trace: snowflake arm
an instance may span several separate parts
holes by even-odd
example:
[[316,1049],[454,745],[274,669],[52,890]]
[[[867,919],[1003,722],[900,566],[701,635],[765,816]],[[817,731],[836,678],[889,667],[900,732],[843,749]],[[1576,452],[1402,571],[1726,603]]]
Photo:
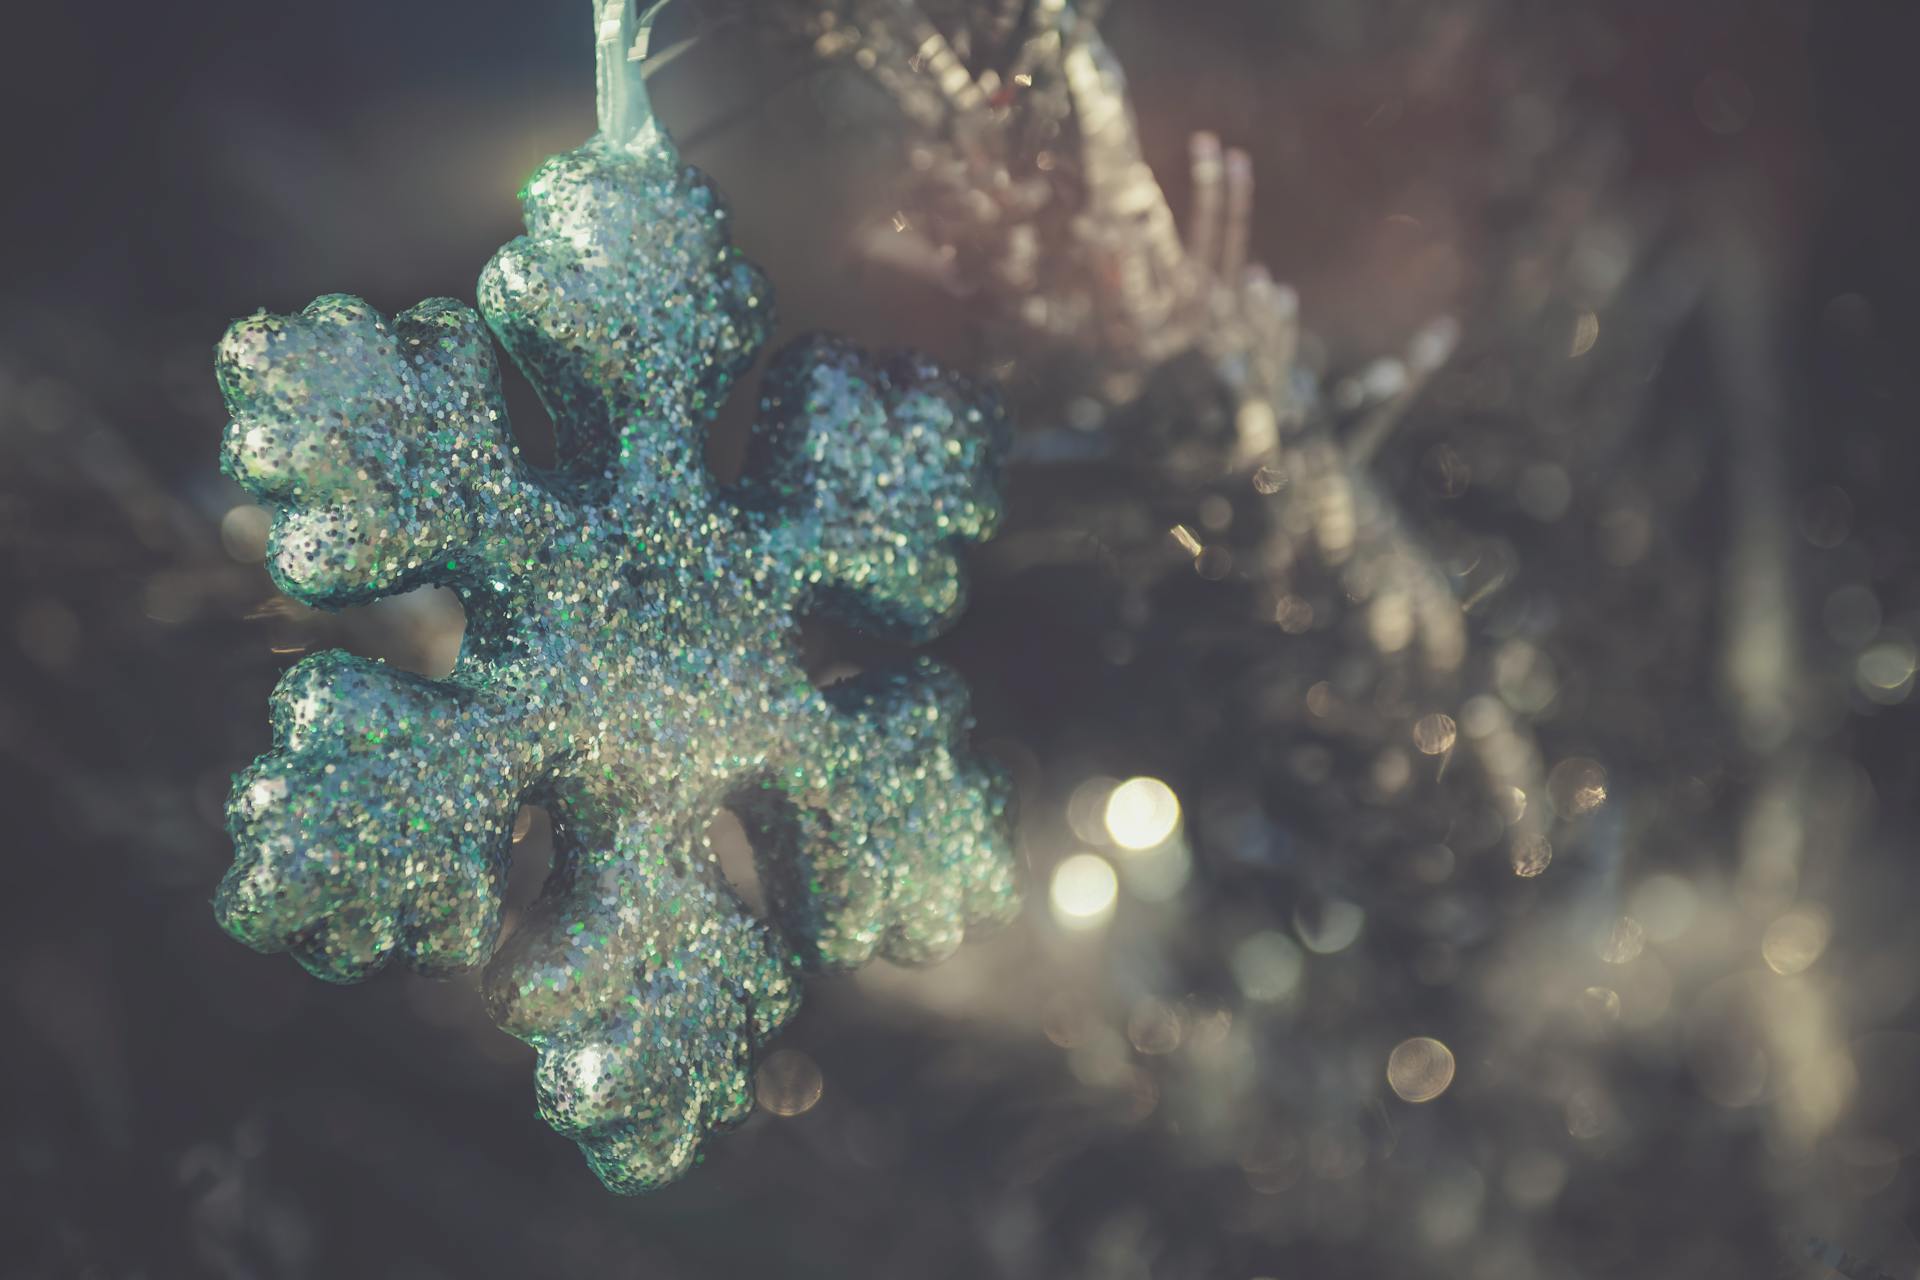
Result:
[[[662,1185],[687,1170],[705,1133],[739,1123],[752,1109],[751,1053],[797,1011],[799,994],[786,950],[744,911],[716,873],[703,835],[688,821],[631,821],[609,842],[561,826],[556,830],[559,870],[487,974],[488,1005],[498,1025],[539,1049],[536,1088],[541,1115],[559,1131],[577,1141],[601,1180],[615,1190],[634,1192]],[[715,1035],[716,1027],[738,1027],[735,1034]]]
[[229,932],[260,951],[290,951],[308,971],[334,982],[356,981],[379,969],[397,950],[425,973],[449,973],[481,964],[491,952],[499,927],[499,899],[519,793],[525,786],[524,763],[500,748],[499,715],[485,697],[446,682],[429,681],[336,651],[305,659],[282,679],[271,700],[277,748],[236,779],[228,816],[237,858],[216,895],[216,914]]
[[618,467],[633,485],[653,485],[662,465],[703,476],[704,426],[751,363],[773,324],[770,287],[729,242],[724,203],[698,173],[681,165],[664,140],[637,150],[601,138],[543,164],[521,193],[529,232],[500,250],[481,276],[479,303],[507,348],[538,389],[554,422],[562,467]]
[[775,357],[766,375],[761,417],[755,425],[746,477],[736,498],[765,523],[773,551],[803,582],[809,605],[844,621],[921,639],[945,629],[964,603],[958,547],[990,537],[1002,516],[996,462],[1005,443],[1004,417],[992,393],[917,356],[877,360],[841,340],[818,336],[791,344]]
[[827,968],[855,968],[878,953],[900,963],[928,963],[945,957],[960,945],[968,925],[1002,921],[1017,905],[1006,826],[1009,789],[1004,774],[965,751],[960,740],[969,724],[965,686],[952,672],[925,658],[899,668],[870,670],[828,689],[829,716],[815,750],[733,802],[761,858],[774,911],[808,963]]
[[223,444],[223,467],[244,489],[276,505],[269,566],[282,589],[308,603],[336,607],[435,583],[462,585],[525,558],[542,538],[541,497],[510,438],[490,342],[477,314],[451,299],[424,302],[389,322],[361,299],[336,294],[316,300],[297,316],[256,315],[233,324],[219,346],[216,370],[232,419]]

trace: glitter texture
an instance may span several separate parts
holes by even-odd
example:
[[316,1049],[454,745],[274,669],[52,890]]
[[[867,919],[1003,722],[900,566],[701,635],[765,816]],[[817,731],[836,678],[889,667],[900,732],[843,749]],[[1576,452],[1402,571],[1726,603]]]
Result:
[[[601,134],[544,165],[523,193],[528,232],[498,253],[479,281],[480,314],[450,299],[425,302],[389,321],[355,297],[326,296],[294,316],[255,315],[232,326],[217,356],[230,415],[223,465],[246,490],[275,504],[269,568],[295,599],[334,608],[437,582],[460,593],[469,621],[458,667],[435,681],[333,651],[291,669],[273,694],[274,749],[236,779],[228,816],[237,856],[215,900],[223,927],[259,951],[288,951],[320,978],[356,982],[397,956],[428,974],[485,964],[486,1000],[500,1026],[536,1046],[539,1108],[615,1191],[642,1191],[683,1173],[706,1133],[749,1112],[754,1052],[797,1008],[796,969],[936,959],[957,947],[968,924],[1004,918],[1016,904],[1001,777],[962,749],[969,716],[963,683],[925,658],[816,690],[797,661],[797,619],[808,610],[917,640],[938,633],[962,605],[958,545],[988,537],[998,517],[999,408],[983,390],[915,356],[878,360],[834,339],[802,339],[771,360],[746,480],[723,489],[706,470],[703,429],[772,327],[769,286],[728,242],[724,205],[651,120],[636,65],[648,24],[622,2],[600,4]],[[522,803],[544,804],[554,818],[556,865],[527,917],[495,953],[512,825]],[[540,392],[555,422],[558,466],[536,472],[513,446],[482,315]],[[734,807],[752,834],[773,926],[754,920],[725,882],[704,833],[719,806]]]

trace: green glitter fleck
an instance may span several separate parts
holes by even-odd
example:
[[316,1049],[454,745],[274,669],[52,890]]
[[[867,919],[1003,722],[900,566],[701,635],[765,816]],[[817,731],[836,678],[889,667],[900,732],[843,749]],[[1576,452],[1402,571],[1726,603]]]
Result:
[[[979,388],[915,356],[878,360],[832,338],[804,339],[773,357],[746,480],[718,487],[704,465],[704,426],[771,331],[768,283],[729,245],[719,198],[653,123],[629,49],[645,29],[624,1],[601,0],[601,134],[541,167],[523,191],[528,233],[499,252],[479,281],[480,314],[453,300],[429,300],[389,321],[356,297],[324,296],[298,314],[239,320],[220,343],[217,371],[230,414],[223,466],[246,490],[276,505],[269,567],[283,591],[318,607],[339,607],[439,582],[461,593],[469,618],[460,663],[446,680],[427,680],[335,651],[301,661],[273,692],[274,749],[236,779],[228,816],[237,856],[215,900],[222,925],[257,950],[289,952],[321,978],[355,982],[397,956],[427,974],[485,965],[488,1004],[499,1025],[536,1046],[539,1107],[612,1189],[638,1192],[684,1173],[705,1135],[750,1109],[752,1055],[797,1007],[796,967],[847,968],[876,955],[925,962],[950,953],[969,924],[1007,917],[1016,902],[1001,777],[962,748],[969,717],[962,682],[926,659],[815,690],[797,662],[797,616],[811,609],[915,639],[940,632],[963,600],[958,544],[987,538],[997,521],[998,407]],[[553,813],[556,865],[527,919],[495,953],[513,818],[530,801]],[[555,420],[559,464],[551,473],[528,467],[511,444],[487,324],[535,384]],[[704,831],[718,806],[733,805],[752,832],[774,927],[755,921],[724,882]]]

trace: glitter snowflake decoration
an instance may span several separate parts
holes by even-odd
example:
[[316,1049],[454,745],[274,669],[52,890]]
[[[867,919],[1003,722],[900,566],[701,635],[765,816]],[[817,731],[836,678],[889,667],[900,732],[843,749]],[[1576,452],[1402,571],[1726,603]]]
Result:
[[[771,329],[768,285],[727,241],[724,206],[651,119],[637,65],[649,24],[624,0],[599,0],[600,134],[544,165],[523,192],[528,232],[498,253],[480,279],[480,312],[541,393],[556,425],[558,468],[540,473],[521,461],[506,423],[489,334],[476,312],[448,299],[425,302],[389,321],[355,297],[323,297],[295,316],[257,315],[234,324],[219,348],[219,377],[232,416],[223,461],[241,486],[276,505],[270,568],[283,591],[331,608],[439,582],[460,593],[469,619],[459,666],[435,681],[334,651],[299,663],[273,693],[274,749],[237,778],[228,816],[237,856],[215,902],[222,925],[257,950],[289,952],[321,978],[354,982],[398,957],[431,975],[487,963],[485,995],[499,1025],[537,1047],[539,1108],[616,1191],[655,1187],[686,1170],[706,1133],[746,1115],[753,1053],[796,1009],[796,969],[945,956],[970,924],[1006,916],[1015,900],[1000,777],[964,752],[965,688],[927,659],[816,689],[796,659],[797,615],[808,609],[920,639],[941,630],[962,602],[958,545],[988,536],[997,520],[997,408],[981,390],[917,357],[877,360],[833,339],[805,339],[772,358],[746,481],[721,488],[704,465],[704,427]],[[553,813],[556,865],[526,919],[494,956],[512,825],[528,801]],[[732,806],[753,835],[773,927],[746,912],[705,843],[712,813]]]

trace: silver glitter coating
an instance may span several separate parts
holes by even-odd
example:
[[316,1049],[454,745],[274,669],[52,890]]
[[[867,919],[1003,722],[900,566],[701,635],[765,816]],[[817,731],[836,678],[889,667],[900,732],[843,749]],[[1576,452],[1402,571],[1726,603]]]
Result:
[[[218,375],[231,415],[223,466],[246,490],[276,505],[269,568],[284,592],[332,608],[438,582],[459,592],[469,620],[460,662],[446,680],[428,680],[334,651],[301,661],[274,691],[274,748],[236,779],[228,817],[237,856],[215,899],[221,924],[256,950],[289,952],[318,977],[355,982],[397,957],[430,974],[488,964],[484,990],[498,1024],[537,1047],[539,1108],[615,1191],[652,1188],[685,1171],[705,1134],[748,1113],[753,1053],[797,1008],[796,970],[945,956],[973,923],[1005,918],[1016,904],[1001,777],[962,747],[969,716],[962,682],[925,658],[816,690],[797,659],[797,617],[809,610],[916,639],[941,631],[963,600],[957,547],[989,536],[998,518],[999,409],[987,393],[918,357],[876,359],[834,339],[802,339],[771,361],[747,479],[725,489],[706,470],[703,429],[771,329],[769,286],[728,242],[723,204],[644,113],[636,75],[614,62],[622,128],[545,164],[523,193],[528,233],[499,252],[480,279],[480,314],[452,300],[430,300],[388,321],[358,298],[326,296],[294,316],[258,315],[235,323],[218,348]],[[512,824],[521,803],[545,804],[554,817],[556,865],[526,919],[495,953]],[[542,473],[521,460],[508,428],[482,315],[536,386],[555,421],[559,465]],[[752,831],[773,927],[744,910],[705,843],[707,823],[724,804]],[[609,56],[632,45],[632,11],[606,0],[602,23],[603,109]]]

